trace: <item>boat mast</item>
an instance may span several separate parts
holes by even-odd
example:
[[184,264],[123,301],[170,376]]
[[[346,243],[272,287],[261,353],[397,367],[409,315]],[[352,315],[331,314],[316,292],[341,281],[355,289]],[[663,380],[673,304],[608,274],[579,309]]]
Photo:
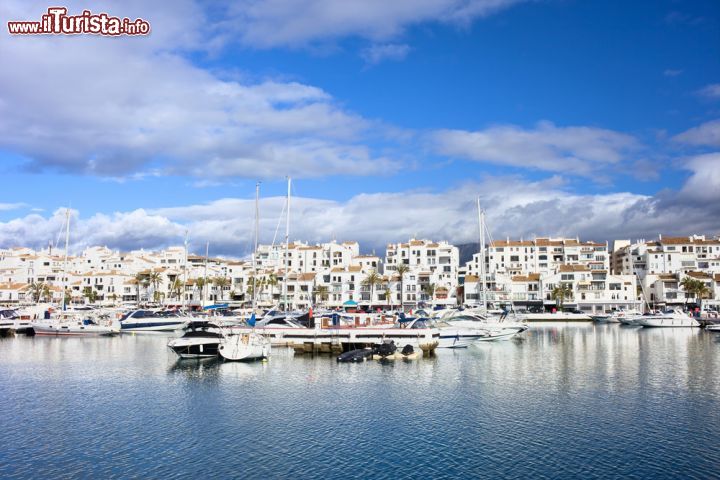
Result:
[[188,230],[185,231],[184,248],[184,253],[183,274],[182,297],[181,307],[182,305],[182,310],[186,310],[186,295],[187,273],[188,249]]
[[254,229],[255,227],[254,244],[254,248],[252,258],[253,280],[253,288],[252,307],[252,311],[255,312],[256,306],[256,301],[257,293],[256,289],[257,283],[257,267],[256,258],[258,246],[259,228],[259,188],[260,184],[258,181],[256,184],[255,207],[255,222]]
[[207,241],[206,244],[206,252],[204,266],[203,292],[203,293],[202,297],[204,302],[207,298],[207,287],[208,287],[207,283],[208,279],[207,272],[208,263],[209,249],[209,241]]
[[67,264],[68,260],[69,238],[70,214],[69,207],[66,210],[66,223],[65,244],[65,248],[63,266],[63,272],[62,293],[61,291],[62,299],[62,310],[65,311],[66,309],[66,302],[67,276]]
[[479,232],[479,247],[480,251],[479,258],[479,286],[480,300],[483,311],[487,311],[487,305],[485,291],[485,246],[484,223],[484,212],[480,206],[480,198],[477,197],[478,224]]
[[288,291],[287,284],[289,273],[289,240],[290,218],[290,207],[291,185],[291,179],[288,175],[287,180],[287,209],[285,243],[285,267],[283,287],[284,307],[284,311],[288,311]]

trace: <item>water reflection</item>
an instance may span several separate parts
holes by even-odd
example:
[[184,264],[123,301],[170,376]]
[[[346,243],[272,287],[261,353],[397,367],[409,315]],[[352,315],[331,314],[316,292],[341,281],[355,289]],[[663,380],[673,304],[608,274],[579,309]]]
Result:
[[[14,442],[0,446],[0,477],[95,476],[174,477],[178,476],[309,477],[367,476],[375,478],[446,477],[639,477],[707,477],[717,474],[716,465],[697,449],[687,450],[686,445],[711,445],[719,441],[720,417],[712,413],[720,396],[720,335],[696,329],[642,329],[615,325],[537,324],[521,338],[506,342],[486,343],[464,350],[439,351],[435,357],[385,362],[337,363],[333,357],[295,356],[290,349],[274,348],[269,362],[224,363],[215,359],[181,360],[165,346],[170,336],[140,335],[109,338],[12,338],[0,340],[0,393],[5,398],[4,434]],[[77,445],[91,445],[78,461]]]

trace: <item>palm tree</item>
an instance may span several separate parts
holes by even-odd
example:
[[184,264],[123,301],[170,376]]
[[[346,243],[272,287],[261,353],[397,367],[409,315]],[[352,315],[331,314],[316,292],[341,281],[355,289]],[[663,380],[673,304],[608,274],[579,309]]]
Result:
[[83,290],[83,296],[87,298],[89,304],[90,303],[94,303],[97,299],[97,292],[91,287],[89,286],[85,286]]
[[404,275],[409,272],[410,268],[407,264],[401,263],[396,267],[396,271],[400,278],[400,305],[401,311],[404,311],[404,300],[403,302],[404,294],[404,290],[403,292],[404,284]]
[[566,298],[572,298],[572,289],[570,285],[565,283],[561,283],[553,289],[551,293],[551,297],[555,300],[559,310],[562,310],[563,305]]
[[687,309],[687,304],[690,296],[693,295],[694,297],[697,287],[696,280],[689,276],[687,276],[680,281],[680,285],[685,291],[685,304]]
[[326,301],[328,297],[328,291],[329,293],[328,287],[323,285],[320,285],[315,287],[314,291],[315,297],[315,303],[317,306],[318,302],[318,298],[319,298],[321,302]]
[[437,287],[436,284],[432,283],[428,283],[428,284],[423,285],[422,289],[423,293],[424,293],[430,297],[431,308],[432,307],[434,307],[434,295]]
[[214,279],[214,285],[220,289],[220,301],[224,301],[224,288],[229,286],[230,284],[230,280],[226,277],[218,277]]
[[270,273],[265,282],[266,285],[270,287],[270,291],[271,297],[270,301],[273,302],[274,300],[274,287],[278,284],[278,280],[276,275],[273,271],[273,273]]
[[170,290],[171,298],[175,298],[176,296],[179,300],[180,299],[182,287],[182,283],[179,278],[175,278],[171,283],[169,288]]
[[138,306],[140,303],[140,289],[141,285],[144,281],[147,276],[145,273],[137,273],[134,277],[134,279],[136,283],[136,299]]
[[707,285],[703,282],[698,280],[698,283],[697,288],[695,293],[700,301],[707,297],[709,298],[711,293],[711,292]]
[[32,282],[30,285],[30,289],[34,302],[38,303],[43,294],[43,289],[47,287],[43,282]]
[[376,270],[371,270],[366,276],[364,280],[361,282],[363,286],[369,287],[370,291],[369,310],[372,310],[372,302],[373,300],[375,287],[382,283],[382,277],[378,274]]
[[153,301],[158,302],[160,296],[158,291],[159,285],[162,279],[159,272],[151,272],[148,276],[148,281],[152,284],[153,288]]
[[391,298],[392,292],[390,288],[389,281],[385,284],[384,294],[386,300],[388,304],[388,309],[392,308]]
[[210,283],[208,278],[206,277],[200,277],[195,280],[195,281],[200,293],[200,299],[201,305],[204,301],[204,287]]

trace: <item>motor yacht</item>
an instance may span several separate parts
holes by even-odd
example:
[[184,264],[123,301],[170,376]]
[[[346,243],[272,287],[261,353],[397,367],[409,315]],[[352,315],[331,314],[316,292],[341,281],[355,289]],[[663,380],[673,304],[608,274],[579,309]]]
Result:
[[134,310],[123,316],[120,320],[121,332],[162,332],[179,330],[183,329],[192,321],[192,317],[187,316],[176,310]]

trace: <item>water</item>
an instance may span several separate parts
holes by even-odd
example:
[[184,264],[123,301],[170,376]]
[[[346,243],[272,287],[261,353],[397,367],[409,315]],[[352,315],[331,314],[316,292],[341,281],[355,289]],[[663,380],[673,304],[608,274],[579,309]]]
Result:
[[720,478],[717,450],[720,432],[720,335],[693,329],[641,329],[612,325],[535,325],[522,339],[438,354],[435,358],[391,363],[337,364],[331,357],[299,358],[286,349],[275,349],[269,363],[231,364],[177,360],[165,346],[169,337],[142,335],[107,338],[13,338],[0,340],[0,433],[0,478],[200,478],[468,478]]

